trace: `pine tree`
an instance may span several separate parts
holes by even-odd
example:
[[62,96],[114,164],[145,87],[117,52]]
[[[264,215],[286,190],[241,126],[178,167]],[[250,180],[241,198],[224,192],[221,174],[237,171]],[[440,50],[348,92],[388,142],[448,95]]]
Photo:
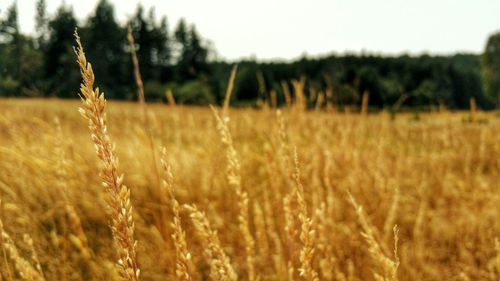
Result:
[[45,45],[48,39],[48,20],[46,12],[46,4],[45,0],[38,0],[36,4],[35,28],[35,29],[37,37],[37,44],[39,49],[42,49]]
[[194,25],[188,27],[184,19],[181,19],[176,27],[175,34],[177,49],[177,76],[180,81],[183,81],[195,79],[208,70],[207,61],[208,50],[202,44],[200,36],[198,34]]
[[44,77],[48,80],[47,91],[52,95],[63,97],[77,97],[74,89],[78,89],[79,81],[79,73],[74,67],[74,56],[72,47],[74,39],[73,35],[77,22],[73,14],[73,10],[69,7],[62,5],[58,10],[54,18],[49,21],[49,37],[47,41],[47,45],[44,52]]
[[2,77],[8,78],[12,81],[11,85],[10,94],[20,95],[22,85],[21,81],[22,75],[21,69],[22,61],[22,38],[19,30],[18,17],[17,3],[15,0],[7,10],[7,14],[5,19],[0,22],[0,40],[5,46],[3,52],[5,57],[4,68],[2,68]]
[[106,0],[100,0],[94,12],[90,17],[82,33],[87,46],[87,55],[89,60],[93,61],[93,66],[96,77],[101,77],[102,81],[97,81],[109,98],[124,98],[126,93],[130,91],[132,73],[128,67],[129,55],[125,52],[126,40],[126,30],[117,23],[115,18],[113,6]]
[[482,68],[482,72],[484,87],[485,95],[492,100],[495,100],[497,103],[497,107],[500,107],[500,32],[497,32],[489,37],[486,45],[485,50],[481,58]]

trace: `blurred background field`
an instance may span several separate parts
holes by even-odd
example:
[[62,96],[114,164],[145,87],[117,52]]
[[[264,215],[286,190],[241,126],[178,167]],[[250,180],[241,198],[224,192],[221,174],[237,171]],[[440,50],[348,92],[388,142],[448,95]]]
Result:
[[[500,251],[495,242],[500,232],[498,217],[500,203],[499,182],[500,119],[492,113],[481,113],[482,122],[468,123],[468,112],[422,114],[417,121],[412,114],[399,115],[392,121],[389,114],[371,114],[367,116],[351,113],[302,112],[284,108],[282,114],[289,141],[297,146],[306,201],[314,224],[316,249],[313,265],[322,280],[372,280],[374,272],[381,274],[382,268],[370,255],[354,210],[348,199],[348,191],[362,207],[388,257],[393,249],[393,224],[399,226],[399,280],[498,280]],[[1,216],[5,230],[11,233],[25,258],[33,263],[31,249],[21,236],[30,235],[46,280],[115,280],[114,253],[105,213],[106,205],[97,170],[98,165],[84,121],[77,112],[79,102],[55,100],[15,100],[0,100],[0,192],[2,200]],[[212,112],[204,107],[173,107],[162,104],[149,105],[151,128],[156,147],[166,146],[176,182],[176,195],[181,204],[195,203],[203,210],[218,233],[223,247],[241,279],[246,280],[245,256],[236,216],[235,194],[226,181],[225,157]],[[275,110],[231,109],[229,126],[241,164],[242,185],[249,194],[250,229],[256,240],[256,269],[262,280],[287,280],[288,258],[296,266],[298,249],[290,246],[285,226],[284,199],[294,189],[287,176],[279,137],[280,129]],[[131,188],[142,280],[158,280],[174,278],[175,251],[170,238],[172,214],[156,179],[154,163],[138,105],[126,102],[109,102],[108,114],[110,136],[114,140],[126,184]],[[193,261],[192,273],[197,281],[208,277],[207,263],[203,255],[203,248],[185,210],[181,215]],[[1,259],[2,278],[9,281],[15,274],[12,261]],[[66,204],[74,205],[75,217],[68,215]]]

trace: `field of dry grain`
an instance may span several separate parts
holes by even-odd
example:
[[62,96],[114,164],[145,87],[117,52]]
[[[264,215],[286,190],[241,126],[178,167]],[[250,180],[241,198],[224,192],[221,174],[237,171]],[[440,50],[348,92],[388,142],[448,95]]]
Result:
[[[110,102],[106,109],[109,140],[114,144],[118,160],[117,173],[124,175],[123,183],[129,188],[137,245],[135,257],[141,280],[441,280],[500,280],[500,188],[500,119],[492,113],[482,113],[480,123],[467,123],[468,113],[421,114],[419,121],[404,113],[393,120],[383,113],[366,115],[300,111],[284,108],[280,110],[230,109],[225,117],[219,108],[216,114],[208,108],[169,106],[163,104],[147,105],[150,135],[145,128],[141,107],[132,103]],[[87,122],[78,112],[81,101],[41,100],[0,100],[0,158],[1,238],[0,280],[119,280],[122,266],[116,266],[122,244],[113,242],[110,226],[113,222],[109,192],[102,184],[103,163],[96,155]]]

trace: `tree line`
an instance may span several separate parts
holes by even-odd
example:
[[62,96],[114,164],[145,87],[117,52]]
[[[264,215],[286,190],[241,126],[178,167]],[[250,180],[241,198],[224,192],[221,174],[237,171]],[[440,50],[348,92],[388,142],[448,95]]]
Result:
[[[468,107],[470,98],[474,98],[481,108],[492,109],[499,105],[500,83],[500,32],[490,36],[483,55],[469,54],[459,54],[447,56],[377,56],[366,54],[331,55],[315,58],[304,57],[291,62],[259,62],[255,60],[243,60],[238,62],[238,73],[234,87],[234,103],[244,105],[261,105],[275,98],[277,104],[285,103],[285,92],[290,90],[292,79],[305,79],[305,93],[310,97],[309,105],[315,104],[314,98],[329,91],[331,102],[340,108],[359,104],[364,93],[369,93],[369,106],[379,108],[391,106],[399,102],[407,106],[427,108],[439,105],[460,109]],[[79,73],[74,61],[73,48],[74,43],[73,32],[77,26],[98,81],[108,98],[132,100],[136,98],[132,64],[127,39],[127,25],[118,23],[114,14],[114,7],[106,0],[100,0],[92,14],[81,24],[76,18],[72,7],[62,4],[53,15],[47,14],[45,0],[37,0],[34,35],[28,35],[20,33],[16,1],[7,8],[0,19],[0,96],[49,97],[74,98],[79,85]],[[129,23],[134,37],[147,101],[166,100],[165,91],[170,88],[177,103],[192,104],[221,103],[229,74],[234,63],[219,60],[210,42],[201,37],[195,26],[182,19],[170,30],[166,16],[157,20],[154,9],[147,10],[139,4]]]

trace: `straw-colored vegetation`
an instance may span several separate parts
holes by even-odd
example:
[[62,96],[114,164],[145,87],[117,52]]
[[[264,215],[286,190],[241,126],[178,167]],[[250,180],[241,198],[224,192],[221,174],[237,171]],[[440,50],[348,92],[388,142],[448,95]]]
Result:
[[[474,110],[472,119],[465,113],[442,113],[422,114],[417,121],[412,115],[400,114],[394,119],[383,113],[377,114],[337,113],[329,102],[332,92],[317,94],[323,100],[314,111],[304,111],[308,97],[303,93],[303,80],[294,81],[286,96],[287,106],[278,111],[267,107],[260,109],[236,109],[225,106],[223,110],[158,104],[145,106],[130,103],[106,102],[94,83],[94,77],[81,49],[77,49],[78,61],[84,78],[81,90],[83,102],[54,100],[0,100],[0,280],[308,280],[334,280],[343,281],[366,280],[408,281],[417,280],[500,280],[500,157],[500,118]],[[85,119],[77,112],[82,106]]]

